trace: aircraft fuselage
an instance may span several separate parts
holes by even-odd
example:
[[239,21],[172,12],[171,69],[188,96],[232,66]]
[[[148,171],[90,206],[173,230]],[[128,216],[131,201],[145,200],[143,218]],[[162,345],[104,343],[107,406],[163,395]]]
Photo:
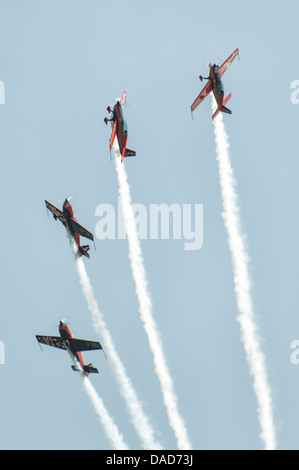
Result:
[[210,72],[209,77],[212,83],[212,89],[215,99],[217,103],[218,107],[222,105],[224,96],[224,88],[223,83],[221,79],[221,75],[219,66],[215,64],[214,65],[210,64],[209,63],[210,68]]
[[74,238],[77,245],[79,248],[80,244],[81,240],[80,241],[80,236],[78,233],[74,233],[73,229],[70,223],[69,222],[71,219],[75,221],[76,221],[74,214],[73,208],[72,207],[68,200],[66,199],[63,205],[63,213],[64,217],[67,227],[73,238]]
[[82,353],[78,351],[74,351],[69,340],[74,337],[73,336],[71,332],[69,327],[64,323],[60,320],[59,331],[60,335],[65,345],[69,350],[73,356],[77,359],[81,366],[84,372],[88,375],[85,370],[84,367],[84,363]]

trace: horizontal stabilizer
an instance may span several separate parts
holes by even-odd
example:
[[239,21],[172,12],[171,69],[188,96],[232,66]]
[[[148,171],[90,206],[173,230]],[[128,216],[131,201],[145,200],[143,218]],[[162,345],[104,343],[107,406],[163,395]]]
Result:
[[84,365],[84,370],[88,373],[99,373],[97,368],[93,367],[92,364],[87,364],[89,365]]
[[219,106],[212,116],[212,119],[216,119],[215,118],[219,113],[221,109],[220,108]]
[[229,100],[230,100],[232,95],[231,96],[231,92],[224,100],[222,106],[225,107],[225,106]]
[[80,254],[87,257],[88,258],[90,258],[90,254],[89,256],[88,252],[90,248],[90,246],[88,245],[84,245],[86,246],[80,246],[79,249]]
[[77,372],[82,372],[82,370],[79,366],[75,365],[71,365],[72,369]]

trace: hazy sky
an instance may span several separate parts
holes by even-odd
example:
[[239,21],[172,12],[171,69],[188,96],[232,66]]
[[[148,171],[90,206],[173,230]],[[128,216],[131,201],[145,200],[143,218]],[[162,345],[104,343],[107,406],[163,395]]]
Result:
[[[162,239],[142,239],[141,244],[155,319],[159,328],[180,411],[195,449],[262,449],[257,405],[240,336],[231,262],[223,220],[210,97],[191,116],[190,107],[202,86],[198,75],[208,75],[207,63],[222,63],[238,46],[241,60],[235,60],[223,78],[225,94],[233,93],[228,105],[233,114],[224,117],[250,259],[253,301],[273,397],[278,444],[279,449],[299,449],[298,419],[299,365],[291,363],[291,341],[299,340],[298,261],[298,127],[299,105],[292,103],[292,82],[299,80],[297,23],[299,8],[294,0],[279,6],[267,0],[262,2],[136,1],[21,1],[0,2],[0,101],[4,91],[5,104],[0,104],[0,150],[1,154],[2,246],[0,341],[6,357],[0,363],[0,448],[5,449],[110,449],[110,444],[67,354],[45,345],[41,353],[35,334],[58,335],[59,319],[66,318],[75,337],[101,341],[93,326],[64,228],[46,213],[44,199],[61,208],[64,198],[73,196],[72,204],[78,221],[95,234],[102,203],[113,208],[118,218],[118,187],[115,166],[109,155],[110,127],[105,126],[106,109],[126,88],[128,105],[123,109],[129,130],[129,148],[136,151],[136,157],[124,160],[133,202],[146,212],[149,235],[151,226],[150,213],[156,203],[190,208],[194,223],[195,207],[202,207],[202,242],[197,250],[184,250],[185,237]],[[91,243],[90,260],[83,260],[99,305],[120,356],[163,448],[176,449],[176,441],[168,422],[146,335],[140,319],[125,239],[96,239],[96,251]],[[98,351],[82,353],[85,359],[99,369],[100,374],[89,378],[132,450],[142,448],[105,355]]]

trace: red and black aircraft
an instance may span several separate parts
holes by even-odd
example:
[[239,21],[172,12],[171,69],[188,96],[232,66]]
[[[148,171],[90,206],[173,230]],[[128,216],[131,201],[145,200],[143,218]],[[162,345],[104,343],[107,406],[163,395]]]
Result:
[[123,105],[126,95],[126,91],[124,91],[121,99],[117,101],[112,111],[110,106],[107,107],[107,111],[112,114],[112,118],[105,118],[104,121],[107,125],[110,120],[112,127],[112,132],[110,140],[110,152],[111,150],[116,136],[118,141],[121,157],[121,162],[126,157],[135,156],[136,152],[131,150],[127,148],[128,136],[128,127],[123,115]]
[[73,370],[79,372],[83,371],[87,377],[91,373],[99,373],[97,368],[93,367],[92,363],[85,365],[81,351],[94,350],[98,350],[103,348],[99,342],[78,339],[73,337],[69,327],[62,321],[60,321],[59,328],[60,336],[50,336],[36,335],[37,340],[39,343],[48,345],[60,349],[69,351],[76,360],[78,364],[71,366]]
[[88,252],[90,248],[89,245],[80,246],[80,235],[94,241],[94,237],[92,233],[87,230],[78,223],[75,218],[73,209],[68,199],[65,199],[63,206],[63,212],[49,202],[45,200],[46,208],[51,211],[55,220],[60,220],[61,222],[69,232],[72,237],[73,237],[78,248],[78,257],[83,255],[90,258]]
[[203,77],[200,75],[201,82],[204,79],[209,81],[197,97],[194,102],[191,106],[191,112],[193,112],[197,107],[210,93],[212,91],[216,100],[217,104],[217,109],[212,116],[212,120],[217,116],[220,111],[225,113],[232,114],[231,110],[230,110],[225,106],[231,97],[230,93],[224,100],[224,89],[223,84],[221,78],[225,72],[239,53],[238,47],[221,66],[209,64],[210,70],[209,77]]

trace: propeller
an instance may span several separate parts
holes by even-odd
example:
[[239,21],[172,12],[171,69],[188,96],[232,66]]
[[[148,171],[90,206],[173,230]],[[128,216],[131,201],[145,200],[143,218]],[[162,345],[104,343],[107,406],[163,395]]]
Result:
[[58,203],[61,207],[63,205],[65,201],[68,201],[69,202],[75,198],[74,196],[69,196],[69,197],[64,199],[60,199],[59,198]]
[[222,58],[218,58],[217,61],[214,62],[214,64],[219,66],[220,67],[224,61],[223,60]]
[[[129,104],[127,101],[127,94],[125,94],[124,104],[123,102],[122,106],[126,106],[126,108]],[[122,98],[123,97],[116,97],[115,100],[117,102],[119,101],[120,102]]]

